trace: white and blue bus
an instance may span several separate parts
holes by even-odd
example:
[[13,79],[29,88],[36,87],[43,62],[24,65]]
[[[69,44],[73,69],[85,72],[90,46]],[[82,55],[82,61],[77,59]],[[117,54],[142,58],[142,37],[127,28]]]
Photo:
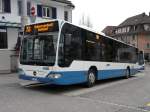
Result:
[[19,78],[28,82],[35,83],[47,84],[64,85],[68,85],[81,83],[85,83],[89,87],[93,86],[96,80],[100,80],[118,77],[124,77],[128,78],[132,75],[138,72],[138,70],[143,68],[144,66],[143,56],[143,52],[138,51],[138,49],[130,45],[124,43],[120,41],[114,39],[103,34],[96,33],[96,32],[89,29],[74,25],[68,22],[59,20],[53,20],[51,21],[42,23],[38,23],[25,26],[24,37],[22,43],[19,62]]

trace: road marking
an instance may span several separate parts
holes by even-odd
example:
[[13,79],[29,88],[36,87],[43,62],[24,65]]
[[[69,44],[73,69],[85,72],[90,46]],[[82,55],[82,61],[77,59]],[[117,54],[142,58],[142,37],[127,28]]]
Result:
[[62,95],[75,97],[76,96],[82,95],[88,93],[92,92],[106,88],[116,85],[122,84],[127,82],[130,81],[135,80],[140,78],[138,77],[143,77],[144,75],[144,73],[139,73],[135,75],[137,76],[129,79],[119,80],[120,81],[107,82],[109,83],[95,85],[94,87],[90,88],[83,88],[76,90],[68,91],[70,92],[67,91],[63,93],[62,94]]
[[120,107],[129,109],[136,110],[140,112],[150,112],[149,110],[143,109],[137,107],[126,105],[119,104],[105,101],[97,100],[83,97],[78,97],[78,99],[87,100],[92,102],[101,103],[108,105],[110,105]]

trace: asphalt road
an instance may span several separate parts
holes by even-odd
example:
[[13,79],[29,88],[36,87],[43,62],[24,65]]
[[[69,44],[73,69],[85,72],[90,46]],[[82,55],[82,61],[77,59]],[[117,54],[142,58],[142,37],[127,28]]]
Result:
[[96,86],[95,86],[91,88],[85,88],[81,85],[65,86],[44,86],[30,87],[26,88],[19,85],[19,81],[16,74],[0,74],[0,112],[150,112],[150,66],[147,66],[146,70],[143,72],[138,73],[137,75],[129,79],[122,79],[124,78],[115,79],[100,81],[97,82]]

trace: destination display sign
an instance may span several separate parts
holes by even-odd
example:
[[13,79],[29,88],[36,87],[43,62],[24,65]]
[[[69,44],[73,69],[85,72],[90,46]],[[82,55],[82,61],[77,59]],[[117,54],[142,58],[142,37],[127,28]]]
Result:
[[50,22],[47,22],[41,23],[30,25],[26,25],[24,30],[25,34],[30,34],[41,33],[50,32],[54,32],[59,30],[58,23],[58,21],[54,21]]

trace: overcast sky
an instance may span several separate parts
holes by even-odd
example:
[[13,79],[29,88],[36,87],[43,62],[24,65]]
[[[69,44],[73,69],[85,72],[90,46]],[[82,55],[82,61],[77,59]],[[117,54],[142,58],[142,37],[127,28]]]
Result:
[[71,0],[74,5],[75,5],[75,9],[73,11],[73,23],[78,24],[79,24],[79,20],[80,21],[83,14],[89,16],[92,24],[93,24],[93,29],[100,31],[106,26],[110,25],[114,25],[114,26],[118,25],[122,22],[127,18],[135,15],[140,14],[144,12],[146,12],[146,14],[149,14],[150,10],[150,0]]

